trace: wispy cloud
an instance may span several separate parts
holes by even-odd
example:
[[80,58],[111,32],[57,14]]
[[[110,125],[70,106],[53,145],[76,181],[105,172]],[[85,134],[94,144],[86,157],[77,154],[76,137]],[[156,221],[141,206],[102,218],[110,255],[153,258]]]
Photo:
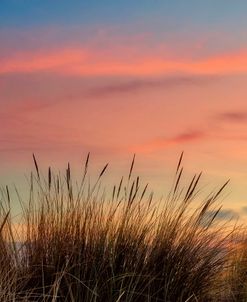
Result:
[[234,123],[239,122],[247,122],[247,112],[245,111],[227,111],[229,112],[224,112],[217,115],[216,117],[217,119],[222,121]]
[[135,56],[131,59],[126,49],[120,50],[116,53],[105,53],[97,48],[80,47],[68,48],[63,49],[19,52],[9,56],[0,58],[0,74],[17,73],[29,73],[46,72],[66,75],[89,76],[159,76],[180,73],[199,75],[221,74],[219,75],[242,73],[247,73],[247,50],[243,50],[225,55],[216,55],[205,58],[192,59],[184,58],[171,58],[170,55],[153,53],[150,49],[149,53],[143,53],[141,49],[137,50]]
[[[217,214],[215,218],[215,220],[221,221],[233,219],[238,219],[239,217],[239,212],[238,214],[235,210],[229,209],[221,209]],[[213,211],[208,211],[207,214],[208,219],[209,219],[215,216],[216,212],[216,211],[211,210]]]
[[29,52],[31,51],[21,52],[17,53],[9,57],[0,58],[1,67],[0,70],[0,74],[17,73],[27,73],[44,72],[48,72],[63,73],[64,69],[70,67],[74,66],[79,63],[83,64],[87,56],[85,50],[81,49],[72,49],[68,48],[63,50],[59,49],[54,51],[55,50],[45,51],[37,51]]
[[141,153],[141,152],[145,153],[146,152],[151,152],[156,150],[163,149],[172,145],[185,144],[194,142],[205,138],[206,137],[206,133],[202,131],[196,131],[192,130],[194,131],[189,131],[180,133],[172,137],[157,138],[157,139],[151,141],[134,147],[137,151]]
[[[178,143],[189,142],[201,139],[205,137],[205,132],[199,131],[187,131],[189,132],[184,132],[174,137],[170,138],[167,140],[168,142],[177,144]],[[162,143],[162,140],[161,141]]]
[[169,77],[164,77],[152,79],[135,79],[128,81],[120,81],[117,83],[99,86],[94,87],[88,90],[86,93],[87,96],[96,97],[100,96],[101,97],[105,97],[118,94],[122,94],[131,93],[159,88],[169,89],[178,87],[182,86],[195,85],[195,86],[204,85],[213,82],[220,78],[216,76],[171,76]]

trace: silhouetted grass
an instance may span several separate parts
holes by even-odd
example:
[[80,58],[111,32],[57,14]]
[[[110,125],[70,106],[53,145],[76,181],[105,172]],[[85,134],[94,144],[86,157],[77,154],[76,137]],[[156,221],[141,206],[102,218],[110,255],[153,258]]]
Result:
[[201,196],[198,185],[202,174],[194,176],[187,186],[181,188],[181,180],[183,176],[182,159],[181,155],[176,171],[174,183],[167,197],[157,202],[147,185],[142,185],[139,177],[133,177],[134,159],[126,179],[122,178],[118,185],[113,187],[112,193],[105,192],[101,185],[101,179],[107,168],[106,164],[95,183],[90,183],[88,176],[89,155],[87,158],[80,183],[73,182],[69,164],[64,176],[54,174],[49,167],[47,177],[42,176],[37,162],[34,156],[36,173],[30,176],[30,196],[28,201],[21,201],[23,221],[22,243],[17,245],[13,243],[16,239],[10,215],[10,199],[8,190],[3,190],[2,198],[3,206],[1,225],[0,284],[0,301],[75,301],[106,302],[134,301],[138,302],[179,301],[230,301],[232,292],[225,289],[225,276],[229,271],[229,254],[233,247],[229,244],[232,233],[224,231],[223,227],[217,223],[217,214],[221,211],[216,201],[226,185],[225,183],[218,191],[210,193],[204,200]]

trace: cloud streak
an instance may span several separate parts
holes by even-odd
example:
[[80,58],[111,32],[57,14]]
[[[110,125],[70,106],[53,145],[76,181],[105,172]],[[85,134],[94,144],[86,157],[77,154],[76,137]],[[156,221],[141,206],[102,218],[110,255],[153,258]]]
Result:
[[243,111],[231,111],[227,112],[224,112],[216,116],[217,119],[225,122],[236,123],[241,122],[247,122],[247,112]]
[[195,86],[200,85],[204,85],[213,82],[219,78],[215,76],[170,76],[172,77],[167,77],[152,79],[134,79],[130,81],[126,82],[121,82],[105,85],[94,87],[90,89],[86,92],[86,95],[92,97],[105,97],[120,94],[133,93],[145,90],[149,90],[158,88],[162,88],[169,89],[182,86],[193,85]]
[[36,73],[45,72],[63,75],[88,76],[158,76],[181,73],[183,74],[206,75],[217,74],[222,75],[247,73],[247,50],[230,53],[226,55],[215,55],[207,58],[193,59],[186,59],[172,58],[168,56],[155,53],[143,53],[139,49],[139,55],[135,55],[132,59],[125,51],[118,50],[118,53],[105,53],[97,49],[91,49],[87,47],[81,47],[77,48],[68,48],[46,51],[32,51],[20,52],[10,56],[0,58],[0,75],[15,73]]
[[206,133],[202,131],[186,131],[188,132],[183,132],[172,137],[164,138],[160,138],[156,139],[144,144],[135,147],[135,150],[137,150],[137,152],[144,153],[152,152],[156,150],[163,149],[167,147],[169,147],[173,145],[181,145],[189,143],[192,143],[196,141],[204,139],[206,137]]
[[[231,209],[222,209],[217,213],[217,217],[216,215],[215,220],[220,221],[228,221],[232,219],[237,219],[239,218],[239,214],[235,211]],[[214,217],[216,213],[216,211],[209,211],[205,214],[207,214],[207,217],[210,221],[210,218]]]

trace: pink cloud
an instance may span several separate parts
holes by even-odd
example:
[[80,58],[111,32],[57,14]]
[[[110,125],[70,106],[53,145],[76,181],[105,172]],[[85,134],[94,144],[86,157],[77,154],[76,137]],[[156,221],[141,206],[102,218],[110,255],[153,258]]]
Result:
[[143,53],[140,48],[132,57],[124,49],[117,52],[106,52],[97,48],[80,47],[78,48],[68,48],[46,51],[20,52],[8,57],[4,57],[0,58],[0,74],[19,73],[33,73],[46,72],[64,75],[89,76],[159,76],[179,73],[186,74],[195,74],[202,75],[219,74],[223,75],[241,73],[247,73],[247,50],[238,51],[224,55],[216,55],[200,59],[172,58],[167,54],[161,55],[151,51]]
[[189,132],[185,132],[181,133],[169,138],[159,138],[151,141],[145,144],[137,146],[134,149],[141,153],[146,153],[161,149],[175,145],[181,145],[204,139],[205,139],[206,135],[206,133],[201,131],[187,131]]
[[81,49],[65,49],[63,50],[49,51],[45,51],[21,52],[7,58],[0,59],[1,66],[0,69],[0,74],[17,73],[29,73],[46,71],[47,72],[52,72],[61,73],[66,67],[73,66],[78,63],[83,64],[88,55],[87,55],[85,50]]

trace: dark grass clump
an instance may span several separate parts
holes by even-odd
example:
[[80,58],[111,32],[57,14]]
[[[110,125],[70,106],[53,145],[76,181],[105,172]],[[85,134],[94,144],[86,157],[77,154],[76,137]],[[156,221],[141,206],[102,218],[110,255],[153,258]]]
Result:
[[[30,198],[28,202],[22,202],[23,210],[23,223],[25,230],[22,234],[22,251],[15,263],[10,262],[11,269],[15,268],[14,280],[19,280],[18,297],[17,301],[73,301],[108,302],[133,301],[137,302],[180,301],[219,301],[223,291],[221,279],[227,260],[228,235],[223,234],[222,229],[217,223],[217,215],[220,210],[216,202],[225,185],[198,204],[199,196],[198,184],[202,174],[195,175],[187,187],[180,187],[183,170],[181,166],[182,155],[177,166],[175,181],[166,199],[156,202],[152,193],[148,193],[148,186],[142,186],[139,177],[133,178],[133,161],[127,178],[120,181],[119,185],[114,186],[111,194],[101,187],[101,179],[107,167],[105,166],[94,184],[90,183],[88,176],[89,155],[85,164],[80,184],[73,182],[69,164],[65,176],[55,175],[49,168],[47,178],[42,176],[35,158],[36,173],[31,175],[30,184]],[[8,213],[3,219],[9,220]],[[1,287],[5,282],[0,279]],[[5,258],[5,253],[0,256]]]

